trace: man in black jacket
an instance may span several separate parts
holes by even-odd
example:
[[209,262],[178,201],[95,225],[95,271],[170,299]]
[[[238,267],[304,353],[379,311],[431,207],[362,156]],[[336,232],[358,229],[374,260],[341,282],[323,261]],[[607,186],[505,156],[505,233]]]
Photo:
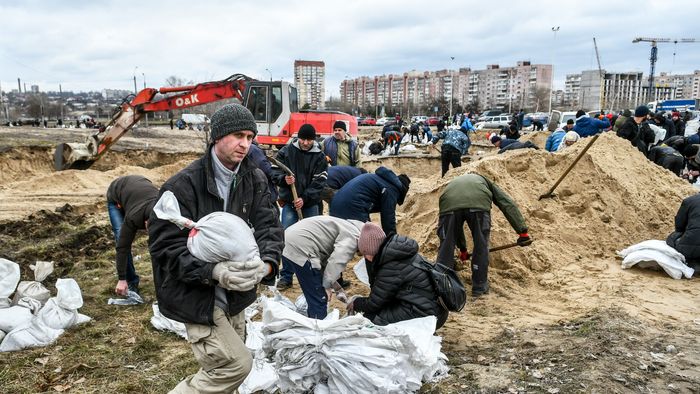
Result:
[[684,199],[675,217],[675,231],[668,236],[666,243],[684,255],[687,265],[696,270],[700,269],[700,193]]
[[276,209],[270,200],[267,179],[262,171],[253,165],[247,157],[250,145],[257,131],[255,120],[249,110],[239,104],[230,104],[215,112],[211,119],[211,142],[204,156],[176,174],[162,186],[161,193],[171,191],[178,200],[182,215],[195,221],[213,212],[224,211],[236,215],[248,223],[251,228],[258,247],[261,261],[231,263],[202,261],[192,255],[187,246],[189,229],[182,230],[169,221],[159,219],[152,213],[149,222],[149,246],[152,260],[154,280],[160,311],[167,317],[184,323],[195,356],[201,367],[197,373],[186,378],[171,393],[206,392],[233,392],[244,380],[252,367],[252,358],[245,345],[245,322],[244,309],[256,299],[255,281],[274,285],[283,246],[283,231],[277,218]]
[[349,312],[361,312],[377,325],[385,325],[405,320],[433,315],[437,318],[436,329],[441,327],[447,319],[448,311],[439,304],[429,273],[414,266],[414,262],[419,263],[423,258],[418,252],[418,243],[414,240],[404,236],[393,234],[386,235],[378,225],[367,221],[362,228],[358,242],[358,251],[364,256],[370,283],[370,293],[368,297],[353,297],[346,306]]
[[[298,131],[298,137],[279,151],[276,158],[280,162],[285,165],[293,172],[294,176],[290,176],[277,166],[272,169],[272,181],[279,186],[279,196],[283,203],[281,222],[284,229],[301,220],[295,210],[299,209],[304,218],[311,217],[319,215],[319,205],[321,201],[321,193],[326,185],[328,164],[316,138],[315,128],[309,124],[303,124]],[[280,279],[277,287],[281,289],[292,287],[293,273],[292,267],[283,262],[283,267],[280,273]],[[297,196],[295,200],[290,185],[295,185]]]
[[655,134],[650,128],[646,121],[646,117],[650,112],[648,106],[642,105],[635,109],[634,117],[628,118],[622,126],[616,132],[617,136],[629,140],[632,145],[636,147],[646,156],[648,151],[648,146],[654,142],[655,138]]

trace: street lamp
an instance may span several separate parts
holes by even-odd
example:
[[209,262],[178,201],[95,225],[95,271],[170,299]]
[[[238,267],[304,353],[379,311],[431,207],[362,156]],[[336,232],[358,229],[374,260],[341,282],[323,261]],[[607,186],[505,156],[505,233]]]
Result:
[[553,83],[554,75],[554,67],[553,63],[554,57],[554,53],[556,50],[556,35],[560,28],[559,26],[558,26],[550,28],[553,32],[554,38],[554,42],[552,51],[551,72],[550,84],[549,105],[549,109],[550,117],[551,119],[552,105],[552,97],[554,89]]
[[[450,93],[451,91],[450,98],[450,118],[449,122],[453,122],[453,107],[454,85],[454,76],[453,71],[454,70],[450,69]],[[452,62],[450,63],[450,67],[453,67],[455,57],[450,57],[450,58]]]
[[137,65],[134,69],[133,73],[134,91],[135,96],[137,93],[136,75],[136,72],[138,68],[138,66]]
[[[148,118],[148,112],[144,113],[145,117],[145,126],[148,127],[149,127]],[[145,73],[142,72],[143,80],[143,86],[145,90],[146,88],[146,84]]]
[[270,82],[272,82],[272,80],[273,80],[271,71],[267,68],[265,69],[269,74],[270,78]]

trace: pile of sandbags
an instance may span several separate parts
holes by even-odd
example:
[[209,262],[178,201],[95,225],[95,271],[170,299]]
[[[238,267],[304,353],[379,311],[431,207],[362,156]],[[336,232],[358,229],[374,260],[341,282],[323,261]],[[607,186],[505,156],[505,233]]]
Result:
[[[45,346],[55,341],[66,329],[78,324],[90,321],[89,317],[78,313],[78,309],[83,306],[83,301],[81,291],[74,279],[58,279],[56,283],[57,293],[56,297],[51,297],[50,291],[41,283],[53,270],[53,262],[38,261],[35,265],[30,266],[35,273],[35,281],[19,281],[20,277],[19,265],[6,259],[0,259],[0,342],[0,352],[13,351],[31,347]],[[10,304],[10,296],[15,293]]]
[[243,394],[259,390],[270,392],[277,390],[287,393],[319,392],[358,393],[372,392],[401,393],[418,391],[424,382],[440,379],[447,374],[446,358],[440,351],[441,338],[433,335],[436,321],[435,317],[420,318],[379,327],[360,315],[340,318],[337,310],[332,311],[323,321],[305,317],[272,298],[263,298],[261,302],[263,309],[263,321],[248,323],[248,340],[246,344],[254,354],[253,370],[239,390]]
[[626,269],[636,265],[642,268],[662,269],[670,276],[675,279],[681,279],[684,275],[687,279],[692,277],[694,270],[686,265],[684,256],[661,240],[647,240],[631,246],[621,251],[616,252],[623,258],[622,264],[622,268]]

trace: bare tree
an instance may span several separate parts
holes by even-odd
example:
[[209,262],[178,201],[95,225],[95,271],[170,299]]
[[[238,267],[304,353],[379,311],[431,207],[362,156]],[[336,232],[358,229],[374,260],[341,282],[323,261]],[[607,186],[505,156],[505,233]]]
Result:
[[534,112],[539,112],[541,108],[545,109],[549,102],[549,96],[552,92],[548,89],[543,87],[535,89],[535,107]]

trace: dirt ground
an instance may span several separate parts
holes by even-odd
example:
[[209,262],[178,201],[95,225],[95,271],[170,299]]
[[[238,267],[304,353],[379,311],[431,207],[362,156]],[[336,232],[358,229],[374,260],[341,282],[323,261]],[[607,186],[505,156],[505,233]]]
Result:
[[[437,202],[443,187],[455,176],[474,170],[492,179],[516,200],[526,219],[534,242],[530,247],[510,249],[490,254],[491,293],[468,304],[461,313],[453,313],[439,333],[452,370],[448,379],[422,387],[425,393],[502,392],[700,392],[700,289],[697,279],[675,281],[662,272],[638,269],[622,270],[615,252],[645,239],[664,239],[673,227],[673,218],[682,198],[697,192],[670,173],[648,162],[631,145],[610,134],[602,135],[550,199],[537,200],[584,146],[580,142],[559,155],[526,149],[497,156],[481,132],[474,138],[471,156],[463,158],[463,166],[440,178],[439,154],[419,146],[417,152],[396,157],[366,158],[363,164],[369,171],[383,165],[412,177],[411,188],[405,203],[397,210],[399,232],[417,239],[424,255],[433,260],[439,243],[435,232],[438,216]],[[58,269],[44,282],[51,288],[57,277],[74,277],[80,285],[86,305],[80,310],[94,321],[69,330],[52,346],[0,355],[0,385],[4,392],[164,392],[197,368],[187,344],[174,335],[159,332],[150,327],[151,303],[155,300],[146,237],[142,234],[133,247],[146,305],[135,307],[106,306],[115,284],[113,243],[104,198],[107,185],[117,176],[140,173],[159,184],[197,157],[203,148],[202,135],[156,128],[137,130],[122,139],[108,155],[89,170],[54,172],[52,154],[55,143],[81,141],[88,131],[0,127],[0,256],[21,264],[23,281],[32,279],[28,266],[38,260],[55,260]],[[492,246],[514,242],[517,236],[497,208],[493,210]],[[368,292],[348,269],[346,276],[354,281],[349,293]],[[379,128],[362,128],[361,141],[378,137]],[[543,148],[547,132],[524,136]],[[300,293],[297,285],[285,293],[292,298]],[[466,270],[460,272],[468,288],[471,274]]]

